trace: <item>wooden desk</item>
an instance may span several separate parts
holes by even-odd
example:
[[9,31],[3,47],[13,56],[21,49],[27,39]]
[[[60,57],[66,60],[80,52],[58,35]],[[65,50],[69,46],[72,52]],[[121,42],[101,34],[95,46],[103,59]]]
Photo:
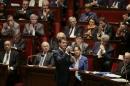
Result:
[[[24,66],[22,67],[21,68],[21,73],[23,78],[24,86],[56,86],[54,75],[55,69],[53,68],[37,67],[35,66],[36,67],[32,66]],[[73,78],[75,78],[74,74],[75,74],[72,70],[72,76],[70,82],[71,80],[71,82],[70,86],[74,86],[73,85],[75,79]]]
[[0,86],[6,86],[6,82],[8,74],[8,67],[9,66],[0,64]]
[[83,82],[82,80],[82,86],[126,86],[126,83],[124,82],[120,82],[114,81],[107,77],[101,76],[96,75],[89,73],[80,72]]

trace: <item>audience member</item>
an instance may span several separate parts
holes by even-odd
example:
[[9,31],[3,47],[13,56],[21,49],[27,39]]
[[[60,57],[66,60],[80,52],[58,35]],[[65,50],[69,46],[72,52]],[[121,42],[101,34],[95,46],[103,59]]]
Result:
[[54,61],[52,57],[52,53],[48,50],[50,50],[50,46],[48,42],[42,42],[41,46],[42,50],[41,52],[37,54],[34,60],[34,64],[40,66],[49,66],[49,67],[54,65]]
[[111,40],[113,37],[112,31],[112,27],[107,21],[105,18],[106,17],[100,17],[99,20],[99,25],[97,31],[94,33],[97,33],[99,28],[101,30],[105,33],[104,34],[110,35],[109,36]]
[[88,52],[89,54],[89,48],[88,50],[89,45],[88,44],[84,42],[83,38],[81,36],[77,36],[75,39],[75,42],[71,42],[73,43],[71,44],[72,50],[75,46],[79,46],[81,50],[81,54],[85,56],[87,56]]
[[93,54],[96,55],[98,64],[95,65],[98,65],[99,63],[99,67],[96,68],[99,68],[99,71],[110,71],[111,67],[110,60],[112,57],[112,53],[113,49],[111,44],[109,42],[109,35],[105,35],[107,34],[103,35],[101,38],[101,41],[99,42],[95,42],[95,44],[93,48]]
[[8,69],[9,71],[7,79],[6,86],[14,86],[14,85],[17,80],[17,71],[16,73],[17,70],[18,65],[19,67],[19,62],[18,64],[19,60],[20,57],[18,52],[12,49],[11,48],[11,44],[12,46],[11,41],[7,40],[4,42],[4,51],[1,51],[0,54],[0,63],[3,63],[4,65],[8,65]]
[[31,9],[29,7],[29,1],[27,0],[23,0],[23,2],[21,8],[18,8],[16,11],[15,17],[17,20],[21,20],[26,19],[27,19],[27,21],[32,13]]
[[118,68],[116,72],[115,73],[122,76],[124,78],[130,80],[130,53],[129,52],[125,52],[124,58],[122,63],[121,61],[119,65],[118,63]]
[[113,0],[112,4],[109,6],[112,8],[125,9],[128,3],[127,0]]
[[3,36],[12,36],[20,33],[20,28],[19,24],[15,21],[14,22],[14,17],[12,15],[8,15],[7,18],[7,22],[3,23],[3,27],[1,33]]
[[85,4],[85,12],[80,15],[79,17],[79,21],[82,22],[87,22],[91,19],[93,19],[97,22],[98,22],[98,18],[96,14],[97,13],[95,13],[91,11],[92,7],[90,6],[86,6]]
[[30,23],[25,24],[23,32],[23,35],[32,36],[43,36],[45,34],[44,29],[44,28],[43,24],[39,23],[38,22],[38,16],[35,14],[31,14],[30,19]]
[[0,19],[5,19],[6,15],[5,3],[4,5],[4,3],[0,3]]
[[85,33],[83,33],[83,37],[85,37],[87,39],[93,39],[94,38],[94,34],[96,33],[94,33],[97,28],[97,27],[96,23],[94,19],[90,19],[88,22],[88,24],[85,28],[83,32]]
[[69,16],[68,22],[69,20],[69,24],[65,26],[64,31],[63,31],[68,38],[74,38],[78,35],[82,35],[83,31],[83,30],[77,23],[77,21],[75,17],[71,16],[70,18]]
[[12,47],[13,48],[19,51],[23,52],[25,48],[25,39],[23,38],[21,33],[18,34],[13,36]]

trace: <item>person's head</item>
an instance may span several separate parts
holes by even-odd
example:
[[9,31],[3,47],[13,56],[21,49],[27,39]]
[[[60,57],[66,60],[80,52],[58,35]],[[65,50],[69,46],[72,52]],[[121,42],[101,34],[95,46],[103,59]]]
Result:
[[109,35],[105,34],[101,36],[101,42],[105,45],[107,45],[109,42],[109,37],[110,39]]
[[4,43],[4,47],[5,51],[7,51],[11,50],[11,45],[12,45],[10,40],[6,40]]
[[49,1],[48,0],[44,0],[42,4],[42,9],[48,9],[49,7]]
[[77,21],[75,17],[71,16],[71,18],[70,16],[68,20],[70,25],[71,27],[72,25],[72,27],[76,25]]
[[59,47],[64,51],[66,51],[67,45],[67,40],[64,38],[63,38],[59,40]]
[[7,17],[7,21],[10,22],[14,22],[14,18],[13,15],[8,15]]
[[125,52],[124,58],[124,62],[127,64],[128,63],[130,63],[130,53],[129,52]]
[[27,0],[23,0],[22,7],[25,11],[29,6],[29,1]]
[[81,36],[77,36],[75,39],[76,44],[79,45],[83,42],[83,40]]
[[89,21],[89,25],[95,25],[95,20],[94,19],[90,19]]
[[80,58],[79,57],[81,54],[81,48],[78,46],[74,46],[73,51],[74,51],[74,55],[76,58]]
[[129,3],[126,7],[127,10],[130,11],[130,5]]
[[49,43],[44,41],[43,43],[42,41],[41,47],[43,52],[45,52],[45,53],[49,51],[50,47]]
[[66,35],[62,32],[58,32],[56,36],[56,37],[59,41],[61,38],[66,38]]
[[105,17],[100,17],[99,20],[99,26],[100,26],[104,27],[107,23],[107,21]]
[[31,14],[30,16],[30,20],[31,24],[36,24],[38,21],[38,16],[35,14]]
[[84,8],[85,8],[85,12],[87,12],[87,13],[91,11],[92,7],[93,6],[88,5],[87,3]]

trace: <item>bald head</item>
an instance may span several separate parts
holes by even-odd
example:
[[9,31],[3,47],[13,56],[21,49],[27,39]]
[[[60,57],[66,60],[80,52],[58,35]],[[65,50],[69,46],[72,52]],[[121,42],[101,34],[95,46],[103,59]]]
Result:
[[62,32],[58,32],[60,33],[57,33],[56,37],[58,40],[62,38],[66,38],[66,35]]
[[44,53],[47,53],[49,51],[50,47],[48,42],[42,42],[41,47]]
[[8,40],[4,42],[4,48],[7,52],[8,51],[11,49],[11,41]]
[[130,53],[128,52],[126,52],[124,58],[124,62],[126,63],[130,63]]

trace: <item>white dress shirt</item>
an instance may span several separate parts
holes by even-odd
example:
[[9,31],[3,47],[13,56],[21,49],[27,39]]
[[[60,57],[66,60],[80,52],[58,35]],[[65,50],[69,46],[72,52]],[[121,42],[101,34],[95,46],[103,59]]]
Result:
[[41,57],[41,59],[39,63],[39,66],[43,66],[43,64],[45,61],[46,55],[48,54],[44,54],[43,53],[44,57]]
[[75,27],[71,28],[70,29],[70,33],[69,31],[70,35],[70,38],[75,38],[77,36],[74,35],[75,31]]
[[9,65],[10,58],[11,50],[7,53],[7,51],[4,56],[3,63],[3,64],[8,65]]

